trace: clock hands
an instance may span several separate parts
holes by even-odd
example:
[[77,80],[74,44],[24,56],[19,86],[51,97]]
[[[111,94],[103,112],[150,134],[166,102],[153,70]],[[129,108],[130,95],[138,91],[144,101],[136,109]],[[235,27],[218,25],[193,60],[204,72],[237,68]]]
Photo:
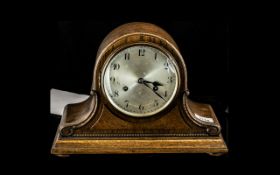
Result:
[[163,86],[163,84],[157,81],[152,82],[150,81],[144,80],[143,78],[139,78],[138,81],[138,83],[142,84],[145,83],[150,83],[154,85],[152,86]]
[[162,84],[157,81],[152,82],[145,80],[143,80],[143,83],[150,83],[154,85],[152,86],[163,86],[163,84]]
[[156,81],[152,82],[144,80],[143,78],[139,78],[138,81],[139,84],[143,84],[150,89],[151,89],[150,85],[149,87],[147,83],[149,83],[153,84],[154,87],[152,89],[155,94],[165,101],[166,101],[161,95],[156,92],[158,89],[157,85],[158,86],[164,86],[162,84]]

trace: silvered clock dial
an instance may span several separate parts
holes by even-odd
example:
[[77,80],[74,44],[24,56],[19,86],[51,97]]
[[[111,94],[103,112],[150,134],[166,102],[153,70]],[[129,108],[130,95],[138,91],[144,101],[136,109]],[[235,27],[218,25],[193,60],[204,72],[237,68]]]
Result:
[[110,60],[104,68],[103,79],[103,86],[106,96],[112,105],[118,110],[123,113],[133,117],[147,117],[158,113],[165,109],[173,100],[177,90],[179,81],[178,68],[175,61],[173,60],[172,56],[162,52],[159,48],[149,45],[143,45],[139,44],[130,46],[121,50],[112,56]]

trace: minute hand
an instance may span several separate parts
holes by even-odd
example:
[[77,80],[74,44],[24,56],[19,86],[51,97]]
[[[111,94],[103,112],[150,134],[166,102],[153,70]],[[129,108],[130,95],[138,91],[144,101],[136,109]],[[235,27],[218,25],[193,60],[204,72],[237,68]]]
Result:
[[144,85],[150,89],[158,96],[165,101],[166,101],[163,97],[154,90],[147,85],[146,82],[143,82]]

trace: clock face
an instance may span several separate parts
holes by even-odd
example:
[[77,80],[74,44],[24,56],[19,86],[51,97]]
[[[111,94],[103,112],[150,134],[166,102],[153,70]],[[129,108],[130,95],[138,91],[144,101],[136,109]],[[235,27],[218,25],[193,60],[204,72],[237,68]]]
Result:
[[177,65],[171,56],[157,48],[149,45],[135,45],[126,48],[113,55],[109,62],[104,69],[102,82],[105,94],[111,104],[119,111],[127,115],[134,117],[147,117],[158,113],[165,109],[173,100],[177,91],[179,78]]

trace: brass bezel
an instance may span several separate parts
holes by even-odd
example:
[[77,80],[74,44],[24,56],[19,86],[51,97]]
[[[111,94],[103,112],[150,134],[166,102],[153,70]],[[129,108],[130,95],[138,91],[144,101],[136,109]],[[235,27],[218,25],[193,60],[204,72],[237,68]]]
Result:
[[[133,43],[125,44],[121,46],[120,46],[110,53],[106,59],[103,66],[102,65],[100,77],[99,79],[102,93],[101,95],[104,100],[104,104],[108,107],[109,110],[117,116],[125,120],[132,121],[132,122],[145,121],[150,121],[156,119],[170,111],[175,105],[176,104],[176,100],[180,91],[181,87],[181,78],[180,74],[181,74],[178,64],[175,58],[174,59],[175,55],[173,55],[166,49],[157,44],[149,42],[137,42]],[[104,78],[106,69],[107,69],[109,64],[114,57],[120,52],[125,49],[134,46],[149,46],[161,51],[163,53],[171,60],[175,68],[176,72],[176,80],[175,92],[169,100],[158,112],[150,114],[151,115],[142,116],[141,114],[137,115],[131,115],[127,112],[121,108],[116,105],[107,95],[105,91],[104,82]]]

